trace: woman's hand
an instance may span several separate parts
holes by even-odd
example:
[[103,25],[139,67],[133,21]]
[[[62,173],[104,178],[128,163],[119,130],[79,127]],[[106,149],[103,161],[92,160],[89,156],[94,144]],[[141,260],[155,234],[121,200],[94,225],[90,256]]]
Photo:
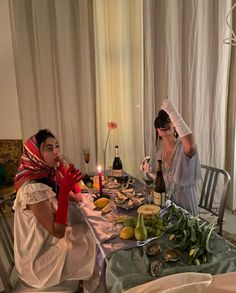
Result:
[[75,169],[74,166],[70,166],[66,172],[62,180],[60,187],[58,202],[58,208],[56,212],[55,222],[59,225],[66,225],[67,223],[68,209],[69,193],[77,182],[83,178],[83,176],[80,171]]
[[70,191],[69,196],[69,200],[72,201],[77,202],[77,203],[82,201],[83,197],[82,193],[80,192],[75,193],[74,191]]
[[63,188],[66,193],[68,194],[72,189],[76,183],[84,178],[84,174],[83,176],[80,170],[76,170],[74,166],[70,166],[67,170],[61,182],[60,188]]
[[173,105],[169,99],[164,99],[161,107],[169,116],[173,113],[178,111],[177,110],[174,105]]

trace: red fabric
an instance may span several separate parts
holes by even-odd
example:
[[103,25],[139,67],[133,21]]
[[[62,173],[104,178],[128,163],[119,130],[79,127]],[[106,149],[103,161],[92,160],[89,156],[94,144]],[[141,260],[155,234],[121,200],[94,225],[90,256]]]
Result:
[[[66,167],[62,162],[59,167],[57,168],[58,172],[62,175],[60,176],[63,177],[68,169],[67,165]],[[78,183],[76,183],[73,188],[73,192],[76,193],[82,192],[81,191],[81,190]],[[71,163],[71,167],[75,169],[74,165],[72,164]]]
[[46,165],[41,155],[40,149],[38,148],[37,143],[35,136],[30,137],[24,144],[23,153],[21,157],[20,162],[15,178],[15,182],[16,192],[20,188],[22,184],[26,181],[34,179],[38,179],[48,177],[53,181],[56,181],[59,186],[62,178],[62,174],[54,168],[50,168],[50,167]]
[[79,170],[75,170],[73,166],[72,166],[67,169],[67,170],[61,182],[61,184],[58,201],[58,208],[57,208],[55,221],[60,224],[65,225],[66,225],[67,221],[68,213],[68,209],[69,193],[75,184],[82,176],[80,171]]
[[65,184],[63,184],[64,180],[63,180],[66,176],[65,174],[65,176],[62,180],[62,184],[60,190],[58,200],[58,207],[56,213],[55,222],[59,223],[60,224],[65,225],[67,224],[68,212],[68,204],[69,200],[68,196],[71,189],[70,185],[65,182]]
[[77,194],[75,193],[80,193],[81,191],[81,190],[78,183],[76,183],[73,188],[74,193]]

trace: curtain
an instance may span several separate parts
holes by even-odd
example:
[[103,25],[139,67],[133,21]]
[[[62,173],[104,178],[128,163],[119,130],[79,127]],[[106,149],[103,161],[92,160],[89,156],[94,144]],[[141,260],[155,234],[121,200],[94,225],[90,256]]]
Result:
[[64,152],[78,165],[84,167],[82,148],[91,147],[91,166],[95,165],[97,159],[96,136],[96,124],[95,77],[94,58],[92,1],[63,1],[33,0],[31,1],[10,1],[11,22],[17,84],[23,139],[26,139],[41,128],[49,128],[55,133]]
[[[22,132],[25,139],[40,128],[49,127],[55,132],[63,149],[79,167],[83,166],[82,148],[88,146],[91,150],[90,170],[94,170],[98,164],[103,165],[104,147],[108,131],[107,122],[112,120],[118,123],[118,128],[111,131],[107,151],[107,166],[111,166],[114,155],[114,146],[119,144],[121,157],[125,170],[136,176],[140,176],[138,163],[147,155],[151,155],[153,164],[155,156],[155,133],[153,122],[160,108],[163,98],[168,97],[176,106],[186,122],[195,134],[200,158],[202,163],[229,170],[235,183],[235,117],[235,87],[233,81],[235,77],[235,59],[232,47],[224,44],[223,39],[231,32],[226,24],[226,16],[232,4],[231,0],[73,0],[28,0],[22,1],[10,0],[10,13],[18,94],[21,114]],[[231,193],[231,209],[234,209],[234,201]],[[234,152],[229,151],[234,146]]]
[[[226,168],[229,172],[231,176],[231,181],[227,205],[230,209],[235,210],[236,208],[236,149],[236,82],[235,84],[236,78],[236,46],[234,46],[231,51],[230,70],[228,78],[229,82],[228,100],[227,115],[227,123],[226,146]],[[236,32],[236,9],[235,7],[230,15],[232,20],[233,18],[232,27],[235,34]],[[231,36],[228,32],[227,37]]]
[[96,71],[96,93],[97,109],[96,107],[98,157],[102,159],[105,142],[103,134],[107,132],[106,125],[107,121],[113,120],[118,123],[118,128],[111,132],[107,153],[107,166],[111,166],[115,153],[114,146],[118,145],[120,150],[120,154],[124,167],[129,173],[137,175],[139,164],[143,156],[143,107],[142,103],[143,91],[143,48],[142,25],[142,0],[101,1],[94,1],[94,16]]
[[[157,113],[163,98],[168,96],[172,100],[195,135],[202,164],[203,163],[223,168],[225,162],[226,126],[228,76],[230,55],[230,47],[223,44],[222,40],[226,36],[227,28],[224,23],[226,15],[231,5],[231,1],[164,1],[154,1],[145,1],[145,17],[148,21],[145,25],[144,31],[149,41],[144,43],[146,53],[145,57],[146,73],[151,75],[145,84],[145,93],[144,98],[148,108],[152,111],[148,117],[145,128],[149,129],[153,118],[153,109]],[[149,105],[151,96],[153,103],[151,108]]]

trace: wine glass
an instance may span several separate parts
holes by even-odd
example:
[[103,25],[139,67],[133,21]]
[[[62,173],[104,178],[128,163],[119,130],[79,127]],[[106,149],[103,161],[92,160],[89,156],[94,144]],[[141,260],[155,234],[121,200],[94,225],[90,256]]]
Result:
[[111,209],[111,210],[107,217],[108,222],[112,223],[111,224],[111,226],[108,231],[112,234],[110,235],[114,235],[116,231],[115,230],[116,219],[118,214],[118,213],[115,202],[111,199],[110,203]]
[[63,153],[61,157],[61,159],[63,163],[63,165],[65,169],[65,172],[69,167],[73,166],[74,168],[74,165],[71,160],[69,156],[65,153]]
[[86,173],[88,173],[88,165],[90,158],[90,149],[88,148],[84,148],[83,150],[84,162],[85,160]]
[[146,198],[148,204],[152,203],[153,199],[152,198],[152,189],[153,189],[152,187],[154,183],[154,179],[153,178],[148,172],[144,172],[144,174],[143,179],[145,183],[144,188],[144,194]]

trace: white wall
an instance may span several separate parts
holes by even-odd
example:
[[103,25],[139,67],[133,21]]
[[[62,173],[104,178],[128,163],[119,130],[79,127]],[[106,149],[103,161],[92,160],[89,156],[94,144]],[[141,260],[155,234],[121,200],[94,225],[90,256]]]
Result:
[[12,41],[10,27],[10,22],[9,13],[8,0],[0,0],[0,139],[21,139],[22,137],[20,122],[19,109],[17,95],[15,75],[13,55],[12,45]]

